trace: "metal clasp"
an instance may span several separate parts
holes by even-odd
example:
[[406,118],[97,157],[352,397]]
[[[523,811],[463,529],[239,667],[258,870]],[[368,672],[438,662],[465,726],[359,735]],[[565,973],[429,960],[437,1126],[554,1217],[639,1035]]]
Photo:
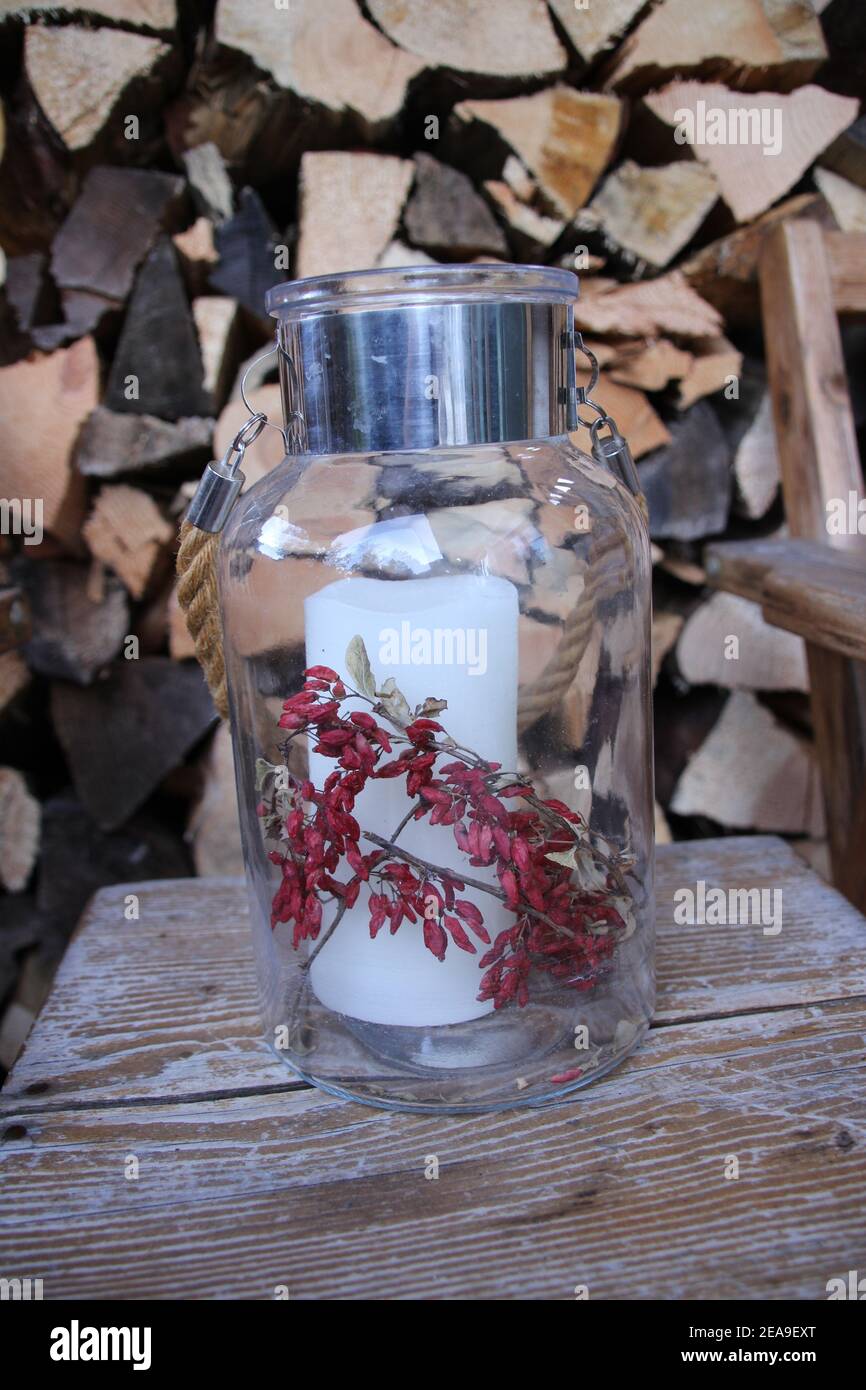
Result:
[[303,416],[295,409],[290,425],[286,428],[273,424],[264,412],[254,412],[246,395],[246,382],[251,371],[269,356],[282,351],[276,343],[273,347],[249,364],[242,377],[240,392],[244,404],[250,412],[250,417],[237,433],[219,462],[211,462],[206,467],[187,512],[187,520],[199,530],[214,534],[223,529],[233,506],[246,480],[240,468],[246,449],[256,441],[266,426],[279,429],[287,453],[298,451],[303,437]]
[[240,468],[246,449],[257,439],[268,422],[265,413],[256,412],[247,420],[231,442],[220,461],[208,463],[187,512],[187,520],[198,529],[210,533],[220,532],[224,527],[230,512],[246,480]]
[[[589,407],[596,412],[596,418],[588,422],[577,415],[577,424],[589,429],[593,456],[600,465],[605,466],[638,498],[643,495],[636,467],[627,440],[619,431],[614,420],[599,403],[592,399],[591,394],[598,382],[600,374],[599,364],[595,355],[585,344],[580,332],[574,331],[575,348],[583,353],[590,363],[591,374],[589,384],[584,387],[577,387],[575,392],[578,404]],[[606,426],[610,432],[608,437],[602,438],[600,433]]]

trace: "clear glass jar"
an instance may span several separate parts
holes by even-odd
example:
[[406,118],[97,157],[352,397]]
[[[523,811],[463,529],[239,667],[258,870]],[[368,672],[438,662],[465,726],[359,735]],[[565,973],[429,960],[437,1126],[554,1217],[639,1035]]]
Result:
[[332,1092],[384,1107],[468,1112],[556,1101],[618,1064],[645,1035],[653,1007],[653,809],[649,657],[651,555],[641,510],[625,486],[573,443],[567,431],[574,408],[573,275],[539,268],[468,266],[357,273],[286,284],[270,292],[269,308],[278,320],[284,407],[302,448],[240,497],[221,542],[220,578],[226,663],[252,925],[266,1037],[298,1075]]

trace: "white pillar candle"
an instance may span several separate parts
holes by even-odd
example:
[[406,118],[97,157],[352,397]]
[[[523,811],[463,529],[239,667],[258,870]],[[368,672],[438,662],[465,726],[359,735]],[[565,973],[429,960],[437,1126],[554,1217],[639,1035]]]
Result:
[[[518,595],[512,582],[498,577],[466,575],[397,581],[352,577],[331,584],[304,601],[307,665],[328,665],[349,681],[345,651],[354,636],[363,638],[378,685],[391,676],[413,709],[429,696],[448,701],[438,719],[456,741],[507,771],[517,767]],[[478,962],[486,947],[476,939],[474,956],[449,939],[444,961],[440,961],[424,946],[421,922],[404,921],[393,936],[386,922],[374,940],[369,935],[368,889],[365,885],[354,907],[348,910],[311,965],[311,986],[322,1003],[336,1011],[371,1023],[430,1027],[466,1021],[489,1013],[493,1004],[476,1000],[482,975]],[[426,818],[406,825],[396,843],[424,860],[499,885],[493,868],[471,868],[454,840],[453,826],[431,826]],[[357,799],[353,813],[360,826],[390,839],[410,806],[404,778],[371,780]],[[494,896],[469,888],[461,895],[478,905],[492,940],[514,917]],[[320,788],[335,761],[310,751],[310,778]],[[370,709],[369,704],[352,698],[342,708]],[[361,851],[368,854],[375,846],[362,840]]]

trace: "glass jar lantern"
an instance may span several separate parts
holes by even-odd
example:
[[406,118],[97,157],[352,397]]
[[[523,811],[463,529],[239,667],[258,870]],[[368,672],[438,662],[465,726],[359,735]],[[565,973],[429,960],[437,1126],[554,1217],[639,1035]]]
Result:
[[288,283],[270,291],[268,309],[276,319],[284,414],[299,450],[239,497],[221,541],[219,569],[225,657],[252,928],[266,1038],[295,1073],[326,1090],[376,1105],[423,1111],[476,1111],[555,1102],[618,1064],[644,1037],[653,1010],[653,811],[649,645],[651,563],[646,528],[635,495],[568,436],[575,419],[574,275],[554,269],[475,265],[372,271]]

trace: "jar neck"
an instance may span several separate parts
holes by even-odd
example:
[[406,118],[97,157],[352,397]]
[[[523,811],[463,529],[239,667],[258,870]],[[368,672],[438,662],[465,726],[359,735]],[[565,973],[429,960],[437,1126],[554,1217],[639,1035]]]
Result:
[[282,319],[279,329],[281,387],[287,424],[296,410],[303,417],[304,451],[319,455],[412,450],[549,438],[573,429],[574,389],[573,306],[534,300],[476,300],[464,302],[433,301],[374,308],[355,307]]

